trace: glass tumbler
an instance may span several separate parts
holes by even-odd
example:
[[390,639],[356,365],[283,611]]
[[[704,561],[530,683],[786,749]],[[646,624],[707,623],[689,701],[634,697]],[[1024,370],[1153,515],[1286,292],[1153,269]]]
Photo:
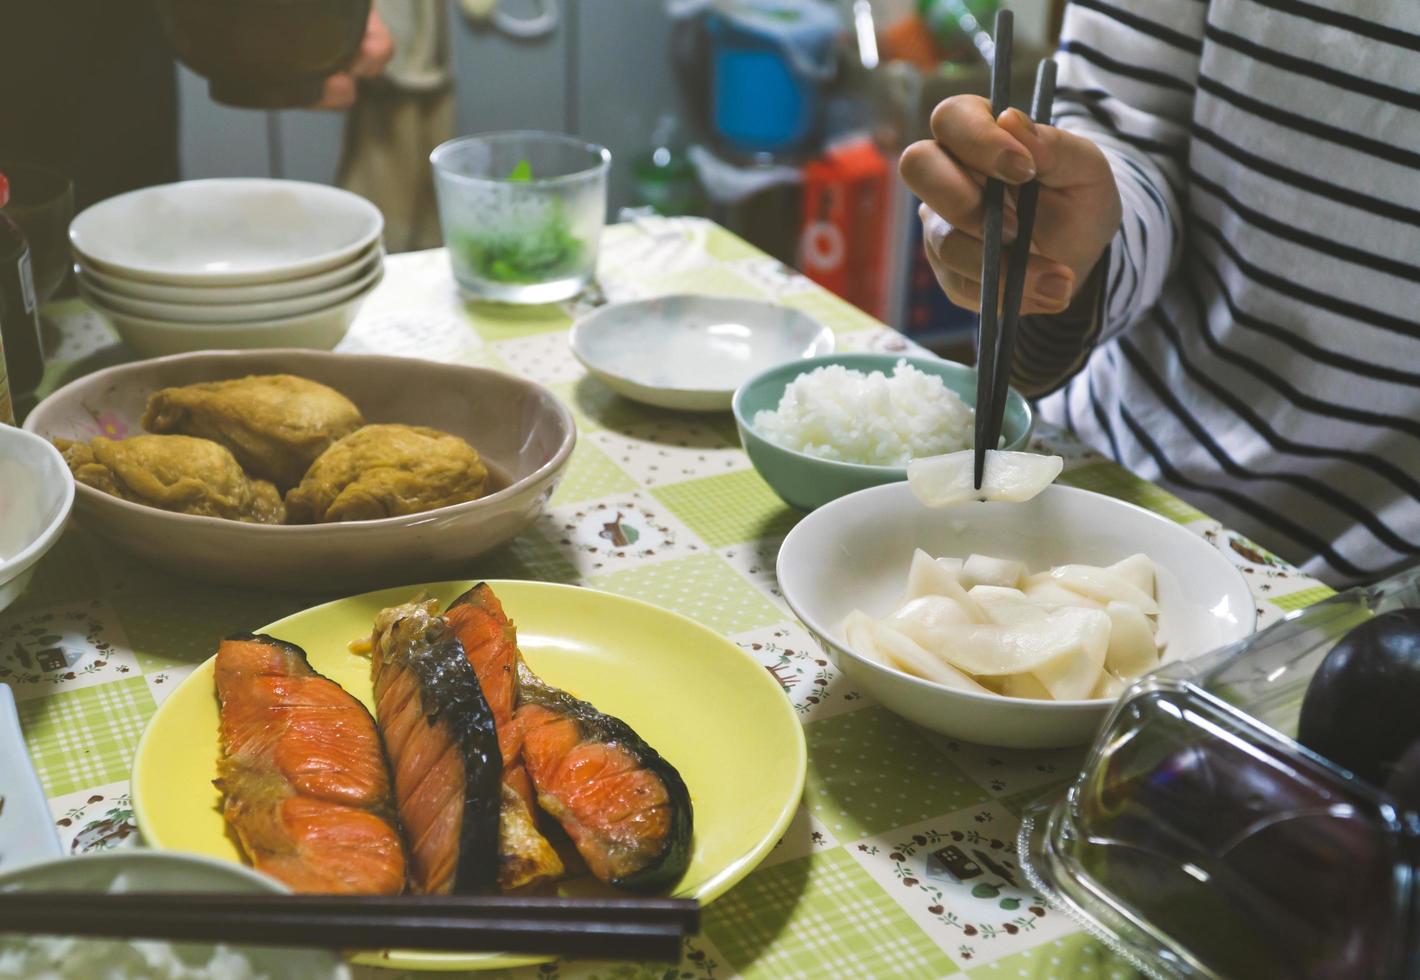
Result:
[[599,240],[605,221],[610,152],[605,148],[567,135],[534,131],[474,135],[444,142],[431,153],[442,233],[459,287],[474,298],[520,304],[536,304],[571,299],[594,277]]

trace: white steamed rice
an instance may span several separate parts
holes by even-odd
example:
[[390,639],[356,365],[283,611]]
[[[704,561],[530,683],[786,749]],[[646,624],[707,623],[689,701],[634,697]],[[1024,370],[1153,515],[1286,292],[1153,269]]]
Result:
[[837,461],[886,466],[904,466],[913,458],[944,454],[970,448],[973,440],[974,410],[936,376],[925,373],[903,359],[896,364],[891,378],[880,372],[865,373],[836,365],[823,366],[796,378],[786,388],[777,409],[758,411],[751,424],[759,434],[782,447]]

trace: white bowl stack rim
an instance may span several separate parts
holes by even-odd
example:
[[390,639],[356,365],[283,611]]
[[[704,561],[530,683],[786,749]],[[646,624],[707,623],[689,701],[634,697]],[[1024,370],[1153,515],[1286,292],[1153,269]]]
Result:
[[[80,293],[141,354],[151,354],[153,330],[165,332],[164,353],[175,343],[189,349],[242,345],[242,331],[253,332],[252,344],[269,347],[272,330],[291,326],[291,345],[328,347],[342,337],[359,305],[383,279],[383,216],[371,202],[347,190],[315,183],[261,178],[212,178],[141,188],[92,205],[71,221],[69,236]],[[179,330],[189,336],[180,341],[172,339]]]

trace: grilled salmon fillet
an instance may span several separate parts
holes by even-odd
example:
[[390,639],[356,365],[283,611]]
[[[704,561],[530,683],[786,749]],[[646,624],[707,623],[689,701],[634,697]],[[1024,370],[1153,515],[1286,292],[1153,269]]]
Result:
[[406,855],[395,820],[390,778],[375,721],[361,703],[332,681],[313,670],[301,648],[265,635],[238,634],[221,641],[216,658],[215,674],[223,755],[218,764],[224,814],[255,869],[273,876],[298,893],[398,894],[406,887]]

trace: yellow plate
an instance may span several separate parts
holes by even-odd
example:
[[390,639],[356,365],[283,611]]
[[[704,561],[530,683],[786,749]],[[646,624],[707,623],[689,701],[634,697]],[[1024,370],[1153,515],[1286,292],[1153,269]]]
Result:
[[[780,839],[802,797],[807,753],[801,727],[786,696],[766,670],[733,643],[691,620],[640,601],[575,587],[532,582],[490,581],[518,629],[519,644],[530,667],[545,679],[627,722],[678,769],[689,788],[695,812],[691,866],[672,894],[710,902],[745,877]],[[242,862],[241,854],[226,829],[214,780],[219,752],[218,713],[210,658],[173,691],[153,716],[138,747],[132,775],[133,808],[144,839],[153,846]],[[303,647],[314,667],[373,708],[368,659],[348,651],[348,641],[368,635],[376,612],[422,593],[446,603],[475,584],[469,580],[383,590],[324,604],[285,618],[259,630]],[[490,969],[541,962],[539,958],[397,950],[356,956],[356,962],[413,970]],[[585,879],[565,885],[567,893],[586,893]]]

